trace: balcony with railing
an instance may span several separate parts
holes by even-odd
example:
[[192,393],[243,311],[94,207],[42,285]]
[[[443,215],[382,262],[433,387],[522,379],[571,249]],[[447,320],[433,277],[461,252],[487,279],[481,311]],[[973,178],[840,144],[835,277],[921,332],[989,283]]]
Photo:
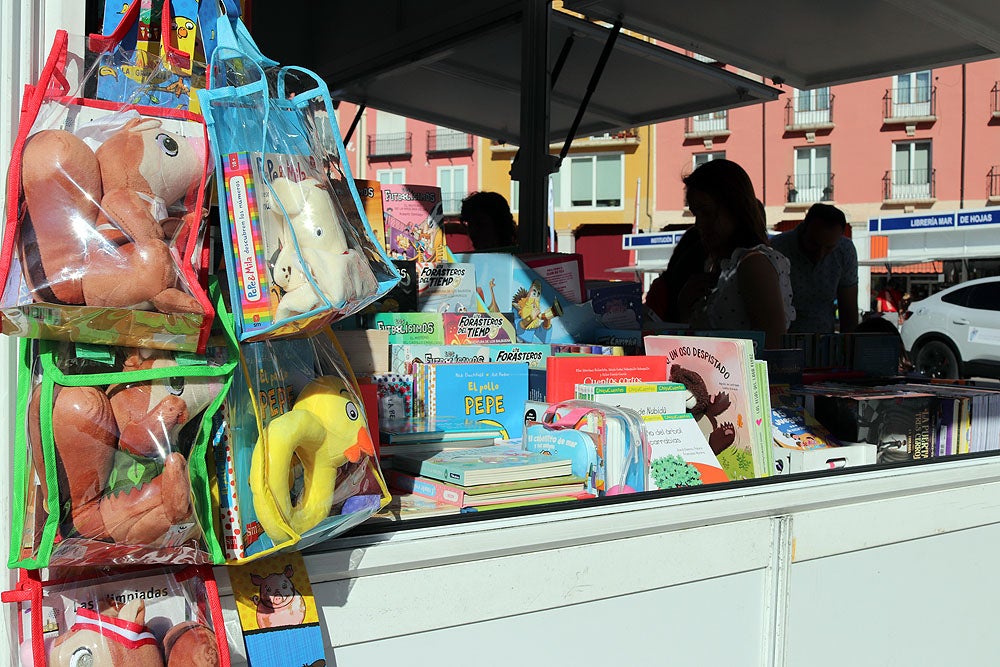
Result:
[[427,153],[431,156],[458,155],[471,155],[474,149],[473,136],[464,132],[448,130],[427,130]]
[[706,139],[710,138],[728,136],[730,132],[728,125],[728,114],[724,111],[688,117],[685,121],[685,131],[684,135],[685,139]]
[[1000,165],[993,165],[990,169],[987,175],[987,200],[991,203],[1000,202]]
[[797,204],[808,205],[819,202],[833,201],[833,194],[834,174],[824,172],[822,173],[798,173],[788,176],[785,186],[787,204],[793,206]]
[[888,89],[883,97],[883,124],[902,124],[931,123],[936,121],[936,86],[914,86]]
[[1000,82],[996,82],[991,90],[991,114],[993,118],[1000,118]]
[[412,154],[412,132],[399,132],[397,133],[380,133],[368,135],[367,148],[369,159],[388,159],[392,158],[409,159]]
[[883,178],[883,200],[887,202],[898,203],[931,201],[935,199],[935,169],[909,169],[903,170],[887,171]]
[[462,202],[469,194],[466,192],[444,192],[442,195],[442,214],[445,216],[456,217],[460,214]]
[[796,102],[793,98],[788,100],[785,107],[785,130],[789,132],[800,131],[811,131],[829,129],[834,128],[833,115],[834,95],[826,95],[826,104],[819,108],[805,109],[796,109]]

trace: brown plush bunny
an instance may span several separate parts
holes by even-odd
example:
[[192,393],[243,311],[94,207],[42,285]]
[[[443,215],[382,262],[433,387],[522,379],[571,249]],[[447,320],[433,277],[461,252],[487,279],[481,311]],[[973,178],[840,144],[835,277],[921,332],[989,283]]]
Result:
[[184,138],[163,129],[160,119],[136,118],[129,121],[94,151],[80,138],[65,130],[43,130],[30,137],[24,148],[21,169],[26,214],[18,245],[24,274],[36,300],[51,303],[147,309],[152,308],[165,313],[200,313],[204,310],[193,296],[177,288],[178,274],[167,241],[168,233],[183,222],[167,218],[166,208],[183,199],[200,184],[203,166],[198,150]]

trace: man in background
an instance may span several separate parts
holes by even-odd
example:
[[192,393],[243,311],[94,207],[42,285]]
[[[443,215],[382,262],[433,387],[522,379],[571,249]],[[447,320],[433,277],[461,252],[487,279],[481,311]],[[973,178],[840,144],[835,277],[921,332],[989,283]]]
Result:
[[847,225],[845,214],[835,206],[817,203],[810,208],[803,221],[795,228],[771,239],[771,245],[790,260],[793,301],[797,314],[788,331],[795,333],[833,333],[836,321],[835,312],[839,313],[839,332],[844,333],[853,332],[857,326],[858,312],[858,267],[856,250],[852,241],[843,235]]

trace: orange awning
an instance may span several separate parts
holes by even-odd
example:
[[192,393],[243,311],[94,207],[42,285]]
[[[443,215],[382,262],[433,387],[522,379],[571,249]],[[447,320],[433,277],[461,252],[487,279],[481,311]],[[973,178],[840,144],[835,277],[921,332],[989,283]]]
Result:
[[[938,261],[892,266],[892,274],[938,274],[943,273],[943,262]],[[886,265],[874,265],[870,267],[872,274],[887,274],[888,272]]]

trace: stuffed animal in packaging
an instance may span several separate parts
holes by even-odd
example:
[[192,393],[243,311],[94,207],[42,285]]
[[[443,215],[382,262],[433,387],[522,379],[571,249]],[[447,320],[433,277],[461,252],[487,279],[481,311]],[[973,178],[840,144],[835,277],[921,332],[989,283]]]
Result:
[[65,130],[43,130],[30,137],[24,147],[21,172],[26,214],[18,243],[23,273],[35,300],[49,303],[158,310],[164,313],[200,313],[204,310],[195,298],[178,287],[179,276],[167,242],[180,225],[196,221],[200,211],[188,213],[189,221],[168,217],[167,209],[197,189],[204,175],[202,148],[163,128],[159,119],[140,117],[129,120],[93,151],[83,139]]
[[120,610],[110,609],[99,612],[83,607],[77,609],[75,623],[69,630],[55,639],[49,657],[49,665],[56,667],[165,667],[217,667],[220,663],[219,653],[214,634],[208,627],[195,621],[187,621],[172,627],[163,638],[162,647],[156,637],[146,625],[144,600],[139,599],[127,602]]
[[[163,546],[173,530],[193,521],[187,459],[173,449],[180,429],[209,405],[222,389],[219,378],[172,378],[102,387],[56,387],[52,407],[52,433],[56,454],[60,498],[78,537],[153,548]],[[28,429],[33,461],[42,484],[43,500],[47,498],[40,426],[41,392],[36,389],[29,404]],[[125,371],[177,364],[158,351],[136,350],[125,360]]]
[[[345,232],[336,213],[331,195],[316,179],[308,178],[298,182],[279,176],[270,183],[274,196],[287,216],[288,223],[280,237],[281,248],[276,256],[272,273],[274,282],[285,291],[278,304],[275,316],[279,321],[314,309],[322,304],[322,298],[314,289],[305,272],[307,271],[328,301],[336,307],[341,307],[349,301],[376,294],[378,286],[377,280],[365,256],[358,251],[349,247]],[[275,215],[281,210],[276,207]],[[270,219],[281,218],[276,215]]]

